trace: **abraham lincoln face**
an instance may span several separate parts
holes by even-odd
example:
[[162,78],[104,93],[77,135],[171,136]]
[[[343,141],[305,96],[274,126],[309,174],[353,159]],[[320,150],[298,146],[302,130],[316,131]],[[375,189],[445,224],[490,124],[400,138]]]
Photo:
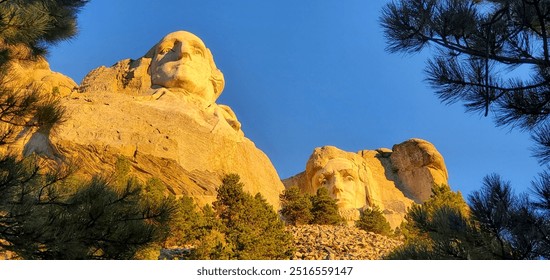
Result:
[[340,209],[359,208],[364,207],[367,203],[366,198],[365,185],[360,179],[359,170],[356,164],[349,160],[344,158],[334,158],[327,161],[325,165],[314,173],[311,179],[312,186],[315,190],[319,188],[324,187],[328,189],[330,194],[333,198],[338,200],[337,203]]

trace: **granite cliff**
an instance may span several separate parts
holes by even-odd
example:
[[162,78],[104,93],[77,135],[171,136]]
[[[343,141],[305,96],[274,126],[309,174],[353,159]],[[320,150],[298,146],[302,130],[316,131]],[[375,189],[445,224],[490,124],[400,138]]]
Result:
[[[20,84],[30,87],[40,83],[41,87],[56,87],[61,104],[67,110],[64,122],[52,129],[36,131],[27,129],[19,135],[19,143],[10,147],[27,155],[34,153],[45,156],[57,162],[65,162],[78,167],[77,173],[86,177],[102,174],[113,174],[117,161],[123,159],[130,164],[130,174],[144,180],[155,178],[162,180],[171,194],[192,196],[200,206],[211,202],[216,198],[216,190],[225,174],[234,173],[239,174],[246,190],[253,194],[260,193],[277,209],[279,194],[284,188],[275,169],[267,156],[245,137],[235,114],[230,107],[215,102],[223,90],[225,82],[222,73],[216,66],[210,51],[199,38],[189,32],[179,31],[166,36],[141,58],[123,60],[110,67],[102,66],[91,71],[84,79],[81,86],[75,91],[76,85],[71,79],[60,74],[51,72],[45,61],[14,65],[24,79],[18,78]],[[55,77],[48,80],[43,77]]]

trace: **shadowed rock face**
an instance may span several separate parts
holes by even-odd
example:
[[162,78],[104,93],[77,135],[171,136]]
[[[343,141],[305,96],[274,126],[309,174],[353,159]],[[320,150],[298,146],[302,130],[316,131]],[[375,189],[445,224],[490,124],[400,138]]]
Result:
[[284,186],[289,187],[295,185],[307,193],[314,194],[319,187],[327,187],[332,197],[339,200],[338,205],[345,218],[351,221],[358,219],[360,208],[377,206],[381,209],[389,223],[394,228],[400,225],[408,208],[414,203],[420,203],[428,199],[431,193],[431,189],[434,184],[447,184],[447,171],[442,157],[432,144],[420,139],[410,139],[389,149],[365,150],[354,153],[344,151],[332,146],[319,147],[315,149],[307,162],[305,171],[288,179],[283,180]]
[[[84,79],[78,91],[61,100],[67,111],[67,120],[44,137],[33,137],[29,134],[23,138],[27,144],[32,137],[31,146],[41,147],[45,142],[54,148],[56,159],[78,163],[82,175],[90,176],[95,174],[112,172],[117,161],[122,157],[127,159],[131,165],[130,173],[144,180],[155,177],[161,179],[171,193],[190,195],[201,205],[212,202],[216,196],[216,190],[225,174],[238,173],[247,191],[253,194],[261,193],[275,208],[279,207],[279,194],[284,188],[270,160],[244,134],[234,112],[228,106],[216,104],[216,100],[222,92],[224,84],[223,74],[215,65],[212,54],[201,39],[185,30],[166,35],[141,58],[135,60],[125,59],[110,67],[102,66],[90,72]],[[28,151],[39,153],[42,149],[27,147]]]

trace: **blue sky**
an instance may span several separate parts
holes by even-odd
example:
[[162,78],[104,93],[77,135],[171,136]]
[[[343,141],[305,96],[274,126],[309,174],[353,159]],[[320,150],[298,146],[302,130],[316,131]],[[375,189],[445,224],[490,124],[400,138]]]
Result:
[[52,70],[68,75],[78,83],[91,70],[102,65],[109,66],[125,58],[139,58],[166,34],[179,30],[187,30],[202,38],[213,54],[217,65],[225,75],[226,86],[218,102],[232,107],[242,124],[245,135],[269,156],[282,179],[304,170],[306,161],[315,147],[331,145],[350,151],[388,147],[411,138],[421,138],[432,142],[444,157],[449,173],[450,186],[466,195],[479,188],[484,175],[495,172],[510,180],[517,192],[526,191],[533,179],[542,169],[531,155],[532,144],[528,134],[495,127],[492,119],[465,112],[460,104],[442,105],[424,81],[423,69],[428,52],[418,55],[391,54],[385,51],[385,42],[379,22],[380,10],[387,1],[341,0],[262,1],[250,0],[218,1],[210,0],[176,1],[128,0],[92,0],[78,16],[80,32],[74,39],[59,44],[51,49],[49,59]]

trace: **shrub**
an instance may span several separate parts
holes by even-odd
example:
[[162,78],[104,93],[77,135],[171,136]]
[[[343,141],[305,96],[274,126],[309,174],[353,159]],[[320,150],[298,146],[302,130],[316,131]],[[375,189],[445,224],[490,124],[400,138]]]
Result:
[[449,186],[445,185],[439,185],[432,188],[433,193],[429,199],[421,205],[413,205],[406,215],[405,220],[399,229],[405,238],[405,244],[392,252],[388,257],[390,259],[447,259],[490,258],[484,250],[480,250],[479,241],[483,239],[481,234],[473,223],[469,220],[469,208],[459,192],[452,192]]
[[311,211],[313,216],[312,224],[333,225],[338,225],[343,224],[344,220],[340,215],[338,210],[337,201],[330,196],[327,188],[322,187],[317,190],[316,195],[311,197],[312,207]]
[[285,231],[284,224],[280,219],[278,215],[262,196],[258,193],[254,197],[244,191],[238,175],[231,174],[224,177],[222,184],[218,189],[217,199],[213,206],[213,213],[206,207],[205,215],[204,234],[196,251],[195,257],[201,259],[221,258],[226,259],[289,259],[293,254],[294,248],[291,234]]
[[365,209],[361,212],[360,219],[354,224],[359,228],[368,231],[387,236],[392,234],[392,230],[390,225],[387,221],[378,207],[374,207],[372,208]]
[[308,224],[314,218],[311,212],[312,208],[312,202],[309,196],[302,194],[299,188],[295,186],[292,186],[284,191],[280,196],[281,204],[281,208],[280,213],[287,224],[295,225]]

